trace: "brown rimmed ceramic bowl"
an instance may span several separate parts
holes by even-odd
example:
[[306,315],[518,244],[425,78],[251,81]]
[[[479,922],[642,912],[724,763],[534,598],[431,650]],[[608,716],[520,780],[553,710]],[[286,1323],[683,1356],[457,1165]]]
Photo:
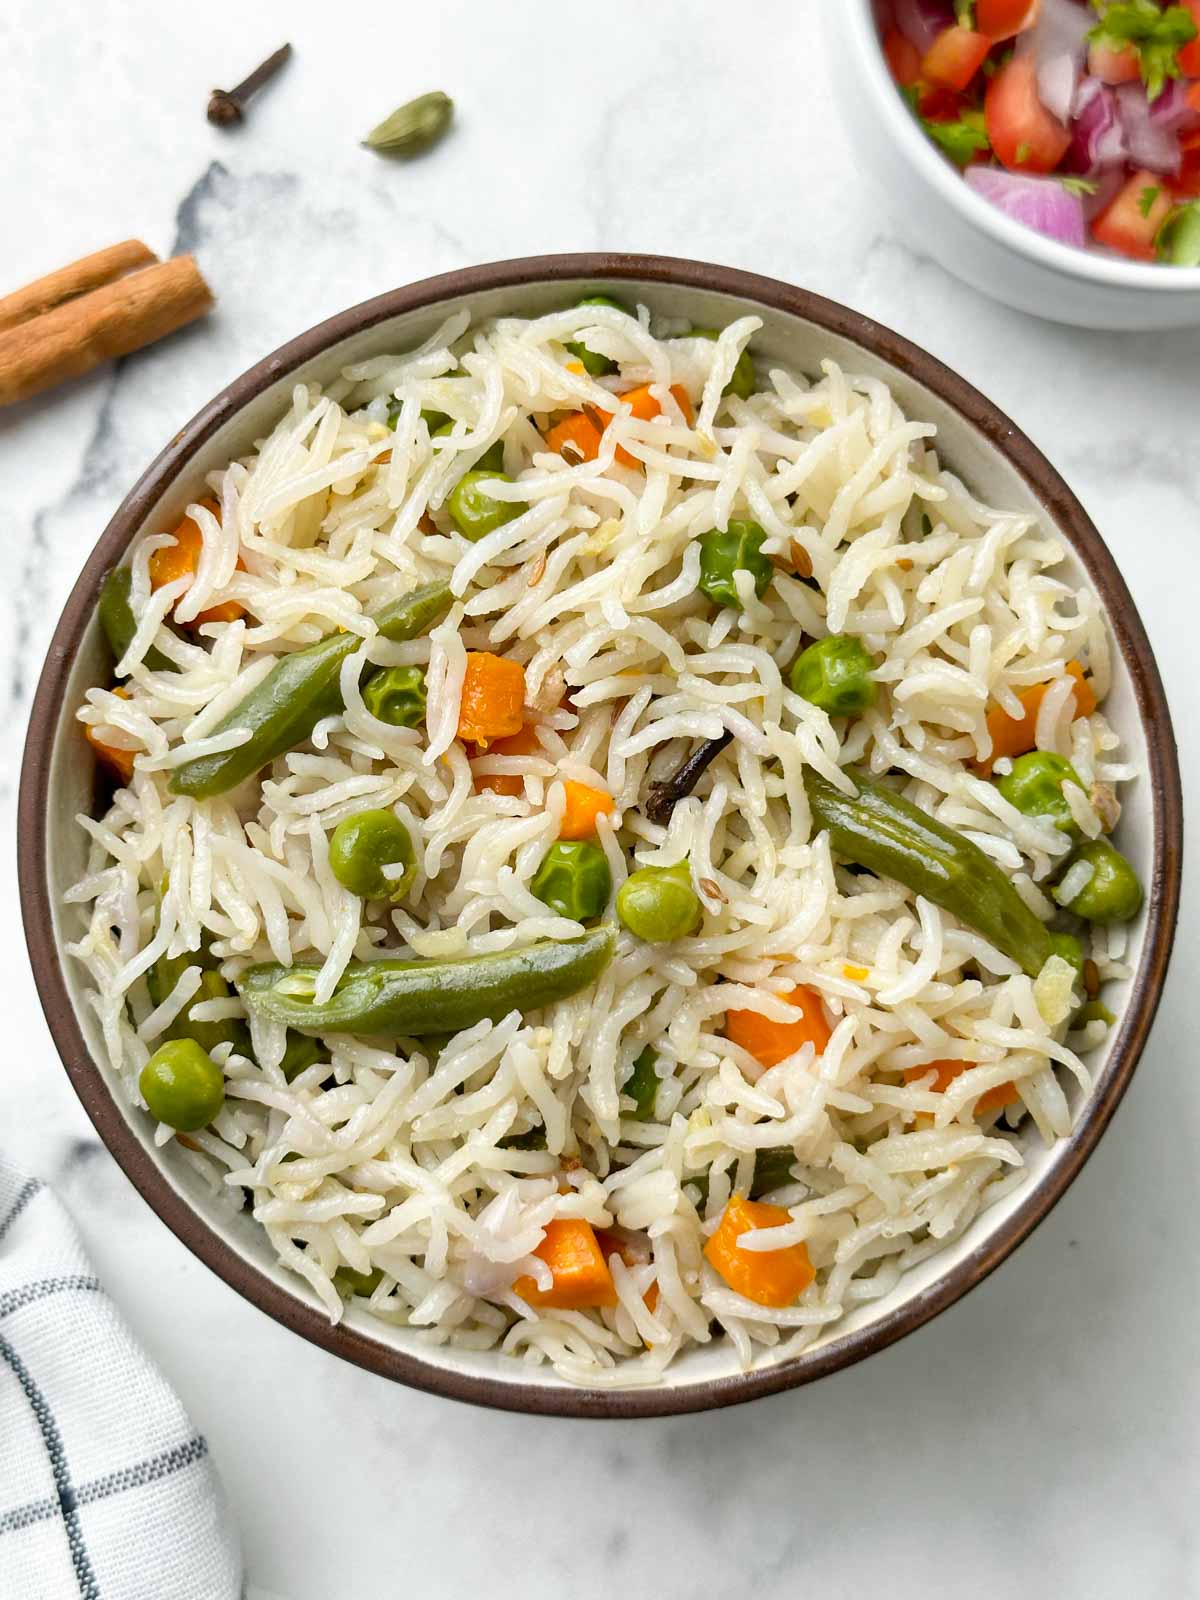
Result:
[[[874,1353],[925,1323],[989,1274],[1047,1214],[1088,1158],[1128,1086],[1160,1000],[1177,915],[1182,850],[1180,778],[1167,703],[1152,652],[1129,593],[1099,533],[1062,480],[1030,441],[976,390],[919,348],[851,310],[783,283],[721,267],[654,257],[594,254],[532,258],[472,268],[387,293],[328,320],[267,357],[225,389],[173,439],[118,509],[79,577],[55,633],[34,699],[21,780],[19,811],[20,887],[27,942],[50,1029],[76,1091],[109,1149],[145,1198],[180,1239],[235,1290],[302,1336],[377,1373],[453,1398],[533,1413],[604,1417],[656,1416],[725,1406],[803,1384]],[[1099,593],[1115,640],[1114,687],[1105,708],[1145,778],[1129,789],[1120,839],[1148,888],[1146,909],[1131,936],[1132,977],[1110,1001],[1120,1021],[1090,1063],[1096,1080],[1071,1136],[1047,1151],[1035,1136],[1026,1143],[1027,1181],[975,1221],[962,1237],[909,1273],[889,1296],[859,1307],[798,1358],[782,1362],[768,1350],[743,1372],[726,1341],[687,1353],[655,1387],[586,1390],[497,1354],[453,1352],[354,1309],[334,1328],[306,1287],[277,1264],[264,1235],[245,1213],[230,1219],[172,1146],[155,1149],[149,1118],[113,1093],[94,1018],[83,1002],[81,972],[62,952],[72,933],[61,891],[82,872],[86,840],[72,818],[93,803],[92,762],[72,715],[87,688],[105,680],[109,663],[95,614],[101,578],[141,533],[171,526],[198,492],[205,472],[246,451],[283,410],[296,380],[331,377],[345,364],[418,343],[450,312],[540,314],[601,288],[700,326],[716,326],[751,311],[764,321],[754,346],[761,359],[812,372],[823,357],[887,380],[908,414],[936,422],[941,458],[992,504],[1035,510],[1068,544],[1067,575]]]

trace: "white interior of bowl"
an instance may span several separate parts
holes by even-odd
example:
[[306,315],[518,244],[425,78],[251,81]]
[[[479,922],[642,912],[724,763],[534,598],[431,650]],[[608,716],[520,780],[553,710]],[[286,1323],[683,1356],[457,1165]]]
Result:
[[[940,456],[980,497],[996,506],[1039,512],[1052,524],[1021,475],[983,434],[928,389],[861,347],[798,317],[719,293],[677,285],[581,280],[499,289],[405,313],[344,340],[258,395],[204,444],[183,474],[153,505],[138,533],[167,530],[199,490],[204,473],[249,450],[269,429],[286,406],[292,385],[302,379],[329,379],[345,364],[420,343],[458,305],[466,303],[475,315],[546,312],[598,287],[610,287],[628,301],[636,297],[658,316],[685,317],[698,326],[719,326],[752,309],[765,323],[753,342],[761,371],[774,364],[813,374],[827,356],[848,369],[886,380],[909,415],[936,423]],[[109,661],[97,621],[91,621],[71,670],[54,735],[50,777],[51,809],[47,830],[49,874],[58,946],[78,935],[73,908],[62,906],[62,891],[85,870],[86,836],[72,819],[92,804],[92,767],[72,716],[86,689],[106,679]],[[816,1348],[832,1347],[928,1293],[951,1268],[982,1248],[1069,1153],[1067,1142],[1046,1150],[1034,1133],[1024,1143],[1028,1182],[976,1219],[964,1236],[912,1271],[887,1297],[861,1306],[823,1335]],[[278,1265],[264,1235],[245,1211],[235,1216],[210,1193],[173,1144],[156,1150],[149,1117],[117,1097],[121,1115],[172,1188],[229,1247],[296,1300],[318,1307],[308,1287]],[[421,1332],[398,1328],[351,1308],[347,1320],[362,1336],[442,1369],[494,1382],[571,1389],[548,1368],[524,1365],[494,1352],[465,1352],[431,1344]],[[740,1370],[728,1340],[686,1352],[666,1373],[661,1384],[677,1391],[736,1376]],[[1106,713],[1122,736],[1127,757],[1148,770],[1148,753],[1127,664],[1117,655]],[[1153,816],[1148,782],[1130,786],[1120,827],[1121,846],[1149,883],[1153,856]],[[79,1026],[97,1062],[105,1059],[97,1020],[85,1000],[82,967],[64,956],[66,980]],[[1070,551],[1062,571],[1072,584],[1090,581],[1080,558]],[[1130,960],[1136,974],[1145,939],[1145,920],[1131,930]],[[1117,1032],[1088,1063],[1101,1078]],[[1105,996],[1120,1016],[1129,984]],[[778,1355],[764,1350],[757,1358],[757,1368],[776,1364]]]

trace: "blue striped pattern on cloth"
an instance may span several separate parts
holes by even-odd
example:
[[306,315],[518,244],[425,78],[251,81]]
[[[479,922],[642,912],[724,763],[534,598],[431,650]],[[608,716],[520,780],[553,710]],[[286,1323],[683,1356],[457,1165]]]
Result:
[[178,1399],[133,1340],[90,1268],[73,1225],[52,1192],[0,1162],[0,1528],[0,1594],[51,1600],[237,1600],[244,1590],[239,1545],[204,1438],[196,1432]]

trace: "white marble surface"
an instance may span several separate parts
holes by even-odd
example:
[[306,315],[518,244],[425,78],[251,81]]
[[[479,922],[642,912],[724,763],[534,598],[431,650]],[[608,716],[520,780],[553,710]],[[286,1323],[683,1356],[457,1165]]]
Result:
[[[5,698],[1,784],[7,1044],[0,1076],[0,1144],[57,1187],[77,1216],[103,1277],[207,1434],[240,1519],[254,1592],[296,1600],[418,1592],[427,1597],[590,1595],[856,1596],[958,1593],[1121,1600],[1198,1596],[1195,1227],[1199,1087],[1186,1005],[1198,921],[1193,867],[1174,972],[1150,1050],[1113,1129],[1058,1211],[998,1275],[919,1335],[862,1366],[806,1390],[717,1416],[628,1424],[564,1423],[472,1411],[387,1384],[302,1343],[241,1301],[195,1261],[146,1208],[96,1140],[59,1067],[34,994],[15,908],[12,836],[21,741],[35,669],[79,564],[130,483],[173,432],[220,384],[314,320],[390,286],[488,258],[601,247],[704,257],[781,276],[850,302],[927,346],[991,394],[1063,468],[1116,551],[1154,639],[1179,724],[1188,790],[1200,779],[1194,633],[1183,620],[1200,578],[1199,334],[1108,336],[1050,327],[992,305],[900,245],[831,107],[817,24],[818,0],[562,3],[329,6],[310,0],[207,0],[201,8],[146,0],[7,0],[0,14],[0,80],[8,145],[0,173],[0,289],[130,233],[163,250],[195,249],[221,303],[208,324],[0,420],[0,694]],[[411,168],[386,164],[356,146],[363,131],[401,99],[440,85],[460,102],[459,127],[434,156]],[[297,58],[234,135],[207,126],[203,103],[289,36]]]

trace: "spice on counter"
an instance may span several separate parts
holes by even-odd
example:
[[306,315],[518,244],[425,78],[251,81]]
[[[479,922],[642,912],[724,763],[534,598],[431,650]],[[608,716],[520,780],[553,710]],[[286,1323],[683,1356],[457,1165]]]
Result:
[[213,89],[208,103],[207,118],[214,125],[226,127],[240,123],[244,119],[245,103],[278,72],[290,57],[292,50],[290,43],[285,43],[231,90]]
[[381,153],[410,156],[429,148],[443,136],[452,121],[454,105],[452,100],[441,91],[434,91],[418,97],[398,108],[371,130],[362,142],[364,146]]
[[128,354],[179,329],[210,310],[214,299],[191,254],[160,262],[139,241],[128,241],[68,266],[0,301],[0,406],[22,401],[60,382],[84,375],[102,362]]

